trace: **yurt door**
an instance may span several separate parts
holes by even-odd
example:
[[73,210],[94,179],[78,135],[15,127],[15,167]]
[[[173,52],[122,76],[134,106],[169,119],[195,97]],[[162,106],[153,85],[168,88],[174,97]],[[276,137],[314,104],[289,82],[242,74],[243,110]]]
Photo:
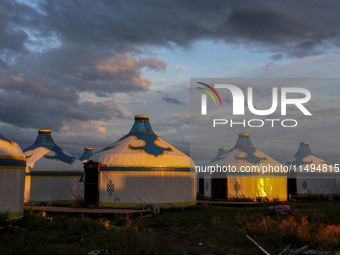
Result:
[[84,204],[87,206],[91,205],[98,206],[99,198],[98,180],[99,174],[99,162],[90,161],[84,164],[85,178],[84,185],[85,183],[84,192]]
[[200,177],[199,178],[199,187],[198,191],[200,192],[197,192],[201,195],[204,195],[204,177],[202,176]]
[[214,200],[219,199],[226,200],[227,198],[227,179],[225,178],[212,178],[211,189],[212,194],[212,199]]
[[288,178],[287,181],[287,185],[288,195],[296,196],[297,194],[297,183],[296,178]]

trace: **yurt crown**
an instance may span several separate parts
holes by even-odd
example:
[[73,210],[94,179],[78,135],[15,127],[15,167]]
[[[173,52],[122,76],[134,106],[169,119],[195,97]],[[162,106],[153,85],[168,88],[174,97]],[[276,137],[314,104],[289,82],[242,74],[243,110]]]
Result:
[[216,158],[218,158],[224,155],[225,155],[225,154],[227,150],[227,148],[223,147],[221,148],[219,148]]
[[85,147],[83,152],[80,158],[79,158],[81,161],[86,160],[92,157],[92,152],[93,148],[91,147]]
[[135,118],[135,120],[149,120],[149,116],[147,115],[136,115]]
[[240,133],[239,136],[238,141],[237,139],[236,147],[253,147],[253,145],[250,139],[250,134],[248,133]]
[[248,133],[241,133],[240,132],[239,137],[250,137],[250,134]]
[[301,142],[298,150],[297,153],[306,153],[311,154],[312,152],[311,150],[308,142]]
[[52,145],[50,144],[55,144],[53,139],[51,135],[51,130],[45,129],[41,129],[38,131],[38,135],[36,139],[34,144],[47,144]]
[[51,133],[51,130],[45,129],[41,129],[37,132],[40,134],[45,133]]
[[140,132],[147,133],[154,133],[152,128],[149,122],[149,116],[145,115],[136,115],[135,118],[135,122],[130,131],[130,133]]

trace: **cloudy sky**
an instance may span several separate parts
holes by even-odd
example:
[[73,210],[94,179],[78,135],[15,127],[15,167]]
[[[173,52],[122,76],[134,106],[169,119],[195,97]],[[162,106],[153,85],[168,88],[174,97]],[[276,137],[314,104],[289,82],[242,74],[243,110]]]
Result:
[[[149,114],[152,126],[158,135],[188,153],[191,130],[190,126],[189,91],[190,77],[273,77],[288,78],[293,77],[340,78],[340,31],[338,26],[340,22],[339,3],[335,1],[196,1],[157,0],[113,1],[66,0],[50,1],[3,0],[0,4],[0,132],[16,141],[24,148],[33,143],[38,129],[45,128],[51,129],[55,142],[78,157],[84,146],[92,146],[98,150],[113,142],[128,132],[133,123],[133,116],[137,114]],[[295,153],[297,144],[284,142],[278,151],[266,134],[260,132],[256,138],[259,148],[270,150],[275,155]],[[324,119],[328,116],[335,126],[339,123],[339,105],[328,105],[320,100],[313,105]],[[338,101],[339,93],[325,94],[321,88],[314,88],[317,95],[324,98],[324,102],[330,102],[327,96],[331,96],[334,102]],[[340,154],[331,138],[332,161]],[[328,154],[326,141],[319,150],[316,145],[315,151]],[[213,157],[216,151],[210,147],[206,153],[207,157]],[[292,141],[300,141],[304,132],[298,132]],[[226,139],[229,147],[234,144],[233,139]],[[282,136],[279,141],[288,139]]]

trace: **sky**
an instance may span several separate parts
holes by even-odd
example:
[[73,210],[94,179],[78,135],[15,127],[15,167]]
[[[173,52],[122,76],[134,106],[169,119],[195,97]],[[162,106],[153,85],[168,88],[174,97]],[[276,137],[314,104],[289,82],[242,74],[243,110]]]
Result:
[[[85,146],[92,146],[96,152],[129,132],[136,114],[148,114],[155,133],[185,152],[189,153],[189,146],[193,128],[190,124],[190,77],[277,78],[340,78],[340,31],[336,25],[340,23],[339,2],[306,0],[296,1],[206,1],[194,0],[188,1],[172,0],[98,1],[80,0],[76,1],[4,0],[0,2],[0,133],[14,140],[24,149],[34,142],[38,129],[51,129],[55,142],[73,155],[80,156]],[[259,131],[254,138],[261,149],[269,151],[276,157],[283,158],[296,152],[298,143],[307,132],[300,131],[290,135],[291,144],[279,131],[268,136]],[[323,86],[312,88],[318,100],[311,105],[320,118],[327,118],[330,124],[328,134],[335,134],[338,127],[340,108],[337,104],[340,92],[325,91]],[[339,148],[333,138],[326,137],[311,123],[309,139],[316,144],[312,149],[334,163],[339,156]],[[213,158],[217,150],[212,146],[203,153],[205,158]],[[236,137],[234,132],[225,138],[228,147],[232,146]],[[319,134],[326,142],[319,148],[319,140],[312,140]],[[281,143],[278,149],[274,139]]]

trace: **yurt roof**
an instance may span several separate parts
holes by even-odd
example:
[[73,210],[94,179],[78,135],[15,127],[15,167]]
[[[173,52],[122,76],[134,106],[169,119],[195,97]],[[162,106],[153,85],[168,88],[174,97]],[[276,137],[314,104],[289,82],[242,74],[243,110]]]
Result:
[[254,147],[252,143],[250,138],[250,134],[246,133],[240,133],[237,141],[234,147],[227,152],[226,159],[222,160],[224,164],[230,164],[238,166],[239,165],[248,165],[267,164],[280,165],[280,163],[269,156],[263,152]]
[[26,164],[25,162],[26,160],[25,156],[22,151],[18,144],[13,141],[5,136],[4,136],[0,134],[0,166],[6,167],[11,166],[19,166],[25,168]]
[[309,144],[308,142],[301,142],[299,146],[298,151],[285,163],[288,165],[293,164],[291,165],[299,166],[307,164],[324,164],[325,162],[326,161],[313,154]]
[[227,153],[227,148],[223,147],[222,147],[220,148],[219,149],[217,155],[208,163],[211,163],[216,162],[221,160],[225,158]]
[[87,160],[91,158],[92,156],[92,152],[93,148],[91,147],[85,147],[83,152],[81,156],[79,158],[80,161]]
[[50,130],[43,129],[38,131],[38,135],[33,145],[30,146],[23,151],[27,159],[27,165],[30,169],[34,168],[34,170],[67,170],[82,169],[81,162],[75,157],[70,154],[54,143]]
[[194,165],[190,158],[185,154],[169,143],[164,140],[154,133],[149,121],[149,116],[145,115],[135,115],[135,121],[129,133],[114,143],[106,147],[95,155],[93,159],[99,162],[104,166],[127,167],[141,166],[146,167],[183,167],[187,168]]

